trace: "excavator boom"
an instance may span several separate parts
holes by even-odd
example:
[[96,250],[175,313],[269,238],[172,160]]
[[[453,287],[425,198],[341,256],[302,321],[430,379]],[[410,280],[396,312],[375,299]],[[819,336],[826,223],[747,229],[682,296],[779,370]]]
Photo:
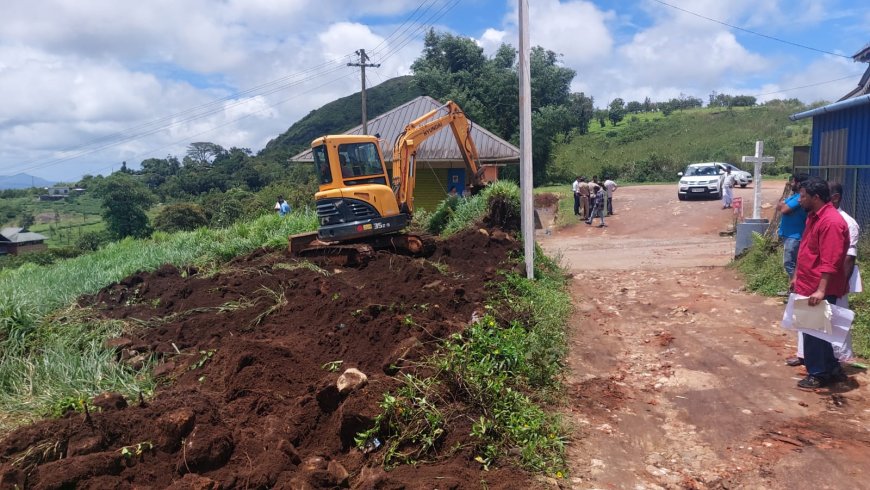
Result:
[[392,181],[391,183],[382,156],[378,137],[367,135],[334,135],[317,138],[312,143],[312,153],[320,187],[314,198],[319,225],[317,233],[290,236],[290,252],[295,255],[326,258],[333,262],[351,264],[362,263],[378,249],[385,249],[408,255],[425,256],[434,252],[434,241],[427,237],[399,232],[408,226],[414,210],[413,194],[416,182],[416,156],[419,146],[446,126],[450,127],[468,171],[468,178],[473,189],[481,185],[483,169],[479,162],[478,152],[471,135],[471,123],[458,105],[450,101],[443,106],[433,110],[408,124],[396,140],[394,147]]

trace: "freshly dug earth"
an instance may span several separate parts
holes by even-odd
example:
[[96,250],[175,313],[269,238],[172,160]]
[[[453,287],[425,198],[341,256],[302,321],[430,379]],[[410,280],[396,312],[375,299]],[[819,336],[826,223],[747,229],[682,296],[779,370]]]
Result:
[[[510,266],[505,259],[517,246],[514,240],[496,229],[486,233],[474,230],[440,243],[435,255],[426,261],[384,253],[359,269],[315,269],[282,253],[261,251],[233,261],[219,273],[208,276],[166,265],[155,272],[135,274],[80,302],[81,306],[92,306],[108,318],[125,319],[139,326],[127,338],[113,339],[121,362],[141,366],[148,355],[158,360],[150,366],[163,382],[152,399],[126,400],[118,394],[104,394],[91,402],[88,415],[72,411],[62,419],[48,420],[14,431],[0,445],[0,488],[84,488],[115,489],[140,488],[393,488],[533,488],[529,475],[509,467],[483,472],[474,459],[468,427],[455,427],[430,463],[384,471],[380,452],[364,453],[355,447],[354,435],[372,426],[384,393],[399,385],[394,375],[415,368],[414,361],[433,351],[438,340],[464,328],[477,311],[482,311],[488,281],[498,281],[497,269]],[[340,374],[352,367],[367,375],[367,383],[343,393],[335,386]]]

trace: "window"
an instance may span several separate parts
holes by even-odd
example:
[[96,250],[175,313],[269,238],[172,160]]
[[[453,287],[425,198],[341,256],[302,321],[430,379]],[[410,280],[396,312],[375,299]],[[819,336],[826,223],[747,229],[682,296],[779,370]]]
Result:
[[343,144],[339,145],[338,150],[343,177],[348,178],[365,177],[379,175],[384,175],[384,170],[377,149],[374,143],[366,142],[368,143],[359,143]]
[[317,174],[321,184],[328,184],[332,182],[332,178],[327,155],[326,147],[323,145],[316,147],[312,150],[315,166],[315,171]]

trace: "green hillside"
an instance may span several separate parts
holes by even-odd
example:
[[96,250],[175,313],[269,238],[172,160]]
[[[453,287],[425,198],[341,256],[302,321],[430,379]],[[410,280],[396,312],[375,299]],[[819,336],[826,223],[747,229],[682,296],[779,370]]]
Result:
[[571,180],[577,175],[596,175],[638,182],[670,180],[689,163],[711,161],[729,162],[741,166],[741,156],[753,154],[756,140],[760,139],[765,142],[765,155],[776,156],[776,165],[768,167],[765,172],[778,173],[791,169],[793,146],[811,144],[811,121],[790,122],[788,116],[804,108],[782,104],[770,104],[763,106],[730,109],[710,108],[676,111],[666,117],[659,112],[631,115],[614,127],[609,124],[603,128],[596,122],[591,123],[589,134],[574,136],[555,147],[552,165],[548,170],[552,180]]
[[[270,141],[260,154],[279,154],[283,156],[289,156],[308,147],[312,140],[322,135],[341,133],[360,124],[361,93],[357,92],[349,96],[338,99],[314,110],[291,126],[288,130]],[[373,118],[421,95],[411,75],[391,79],[367,90],[367,102],[369,118]]]

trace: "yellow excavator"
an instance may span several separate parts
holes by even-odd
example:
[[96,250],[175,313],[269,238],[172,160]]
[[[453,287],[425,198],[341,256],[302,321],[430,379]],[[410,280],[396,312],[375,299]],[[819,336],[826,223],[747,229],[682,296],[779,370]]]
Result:
[[422,143],[446,126],[450,127],[461,152],[473,192],[483,185],[483,168],[480,164],[477,149],[471,135],[471,124],[460,107],[450,100],[444,105],[431,111],[408,124],[396,140],[393,153],[392,171],[389,175],[381,153],[378,136],[368,135],[328,135],[317,138],[311,144],[316,174],[320,182],[319,190],[315,195],[315,203],[319,224],[318,232],[290,236],[290,254],[301,256],[334,258],[333,262],[351,265],[363,262],[377,250],[388,249],[407,255],[426,256],[434,251],[434,240],[425,236],[400,232],[410,223],[414,208],[414,191],[417,174],[416,151]]

